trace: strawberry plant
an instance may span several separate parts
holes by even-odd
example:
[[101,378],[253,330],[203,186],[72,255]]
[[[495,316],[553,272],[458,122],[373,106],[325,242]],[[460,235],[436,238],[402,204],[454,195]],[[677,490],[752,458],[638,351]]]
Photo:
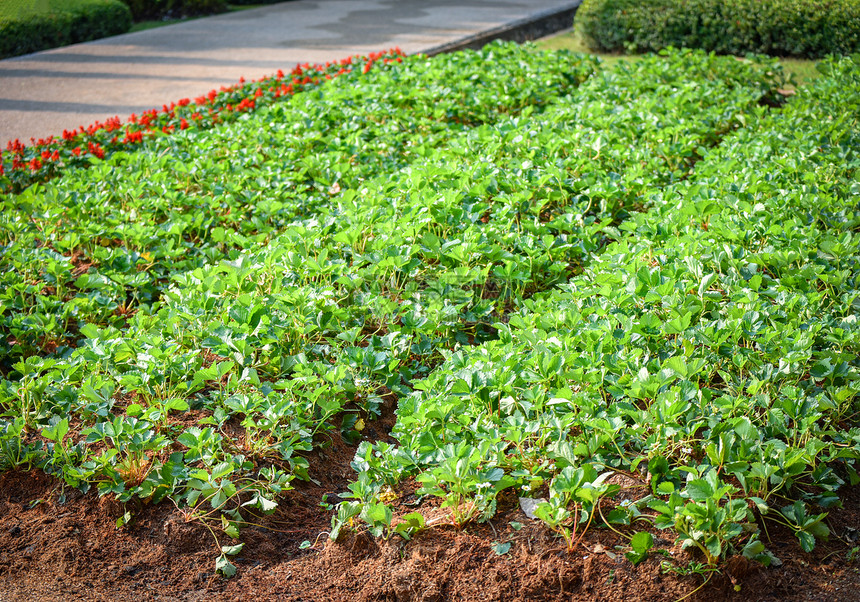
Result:
[[[832,422],[856,401],[856,341],[850,307],[856,305],[851,269],[831,251],[825,259],[797,263],[808,248],[843,249],[838,243],[857,222],[852,177],[857,162],[843,160],[855,141],[851,123],[833,114],[836,97],[843,107],[857,104],[856,65],[848,59],[823,68],[839,77],[803,94],[777,113],[751,108],[752,117],[734,133],[722,131],[712,152],[701,150],[686,174],[652,184],[646,212],[629,211],[601,227],[610,244],[591,251],[583,271],[552,290],[518,301],[519,309],[495,324],[500,338],[452,355],[401,403],[395,434],[421,469],[432,475],[440,461],[434,450],[443,442],[498,444],[512,453],[491,460],[523,485],[549,479],[586,461],[618,470],[634,470],[645,461],[653,477],[652,520],[679,533],[679,543],[699,550],[710,567],[734,551],[768,562],[770,558],[756,537],[756,518],[791,523],[806,550],[827,534],[821,522],[826,512],[811,514],[801,506],[788,505],[781,514],[769,509],[774,500],[810,499],[823,511],[838,503],[837,489],[847,480],[856,483],[854,423]],[[539,516],[572,545],[582,518],[581,502],[551,493],[551,500],[539,508]],[[808,165],[791,158],[798,154],[776,143],[787,135],[799,149],[827,143],[829,159],[811,153]],[[828,177],[819,184],[828,201],[813,212],[806,183],[825,164]],[[768,178],[762,179],[758,170],[737,170],[740,156],[749,164],[768,165]],[[836,360],[842,368],[836,386],[827,383]],[[721,474],[738,480],[743,491],[724,483]],[[807,279],[819,274],[823,285],[810,287]],[[813,220],[801,225],[798,209]]]
[[[314,479],[313,454],[336,432],[359,446],[352,464],[358,475],[332,519],[331,539],[349,528],[408,538],[441,522],[398,516],[392,503],[411,479],[446,508],[443,521],[461,527],[493,517],[502,491],[549,493],[535,514],[573,550],[587,531],[606,524],[630,539],[630,560],[641,562],[654,542],[626,531],[647,522],[674,533],[709,571],[731,553],[769,559],[756,532],[762,520],[786,523],[810,549],[847,482],[857,483],[858,303],[856,137],[857,64],[848,58],[824,63],[825,78],[786,101],[778,65],[763,57],[740,60],[676,50],[607,68],[594,58],[501,44],[436,58],[378,55],[329,67],[338,76],[265,102],[269,88],[217,123],[148,136],[82,168],[62,164],[40,181],[7,176],[0,229],[0,466],[38,466],[74,486],[129,500],[170,501],[208,528],[218,544],[218,571],[229,575],[237,539],[251,512],[271,512],[298,480]],[[640,501],[617,500],[614,472],[649,480],[651,495]],[[372,422],[396,409],[395,443],[376,441]],[[168,120],[195,109],[190,102],[169,110]]]

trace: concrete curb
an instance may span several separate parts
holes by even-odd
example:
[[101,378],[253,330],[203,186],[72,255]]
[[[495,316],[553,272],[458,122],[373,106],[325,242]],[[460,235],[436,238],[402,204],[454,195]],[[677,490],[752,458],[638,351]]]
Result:
[[430,56],[467,49],[479,49],[494,40],[514,41],[520,43],[537,39],[570,28],[573,22],[574,16],[583,0],[576,0],[570,4],[560,8],[547,10],[492,29],[477,33],[458,40],[430,48],[420,53]]

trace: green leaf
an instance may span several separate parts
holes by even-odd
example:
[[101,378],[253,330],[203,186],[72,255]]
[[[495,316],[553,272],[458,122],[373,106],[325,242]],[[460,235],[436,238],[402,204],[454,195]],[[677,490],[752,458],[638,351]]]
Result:
[[631,552],[627,552],[625,555],[634,565],[638,564],[647,558],[648,552],[654,545],[654,538],[649,532],[637,532],[632,536],[630,543],[632,550]]
[[126,511],[121,517],[116,520],[116,528],[120,528],[130,523],[132,519],[132,515],[130,511]]
[[742,551],[742,555],[750,560],[755,559],[758,555],[763,553],[765,549],[764,544],[760,540],[756,539],[751,539],[744,547]]
[[258,495],[256,498],[258,503],[258,507],[265,513],[269,513],[274,511],[278,506],[277,502],[269,499],[262,495]]
[[697,501],[703,501],[714,497],[715,492],[713,486],[704,479],[695,479],[687,483],[686,491],[690,498]]
[[236,555],[241,551],[245,544],[244,543],[240,543],[235,545],[229,546],[222,546],[221,549],[222,554],[230,556]]
[[820,515],[816,521],[806,526],[805,529],[819,539],[826,540],[830,534],[830,529],[822,520],[825,515]]
[[735,424],[735,431],[738,435],[738,436],[747,441],[751,441],[758,440],[760,437],[758,430],[747,417],[740,417]]
[[656,489],[658,493],[666,495],[673,493],[676,489],[674,483],[667,481],[663,481],[658,484]]
[[216,561],[215,566],[215,570],[220,573],[224,576],[228,578],[235,576],[237,571],[236,566],[229,561],[225,555],[220,555]]
[[189,405],[186,401],[182,399],[175,398],[169,400],[165,405],[165,411],[185,411],[189,410]]
[[811,552],[815,547],[815,537],[811,533],[804,531],[798,531],[797,534],[801,547],[805,552]]
[[53,426],[42,430],[42,436],[51,441],[58,443],[62,442],[69,431],[69,422],[68,418],[63,418]]
[[424,528],[426,523],[425,518],[421,513],[416,511],[405,514],[402,518],[402,520],[412,527],[419,528],[419,529]]
[[674,371],[682,378],[686,378],[688,373],[687,368],[687,363],[684,357],[680,356],[674,356],[664,361],[662,365],[664,369],[668,368]]
[[762,498],[753,496],[749,498],[756,506],[759,512],[763,515],[767,515],[770,510],[770,506]]
[[634,551],[640,553],[645,553],[653,547],[654,541],[653,535],[648,532],[637,532],[632,536],[630,544]]
[[720,537],[717,535],[712,535],[706,539],[705,546],[712,558],[717,559],[721,557],[723,546]]
[[213,467],[211,471],[210,479],[214,481],[218,479],[221,479],[230,474],[234,471],[235,467],[232,462],[222,462]]

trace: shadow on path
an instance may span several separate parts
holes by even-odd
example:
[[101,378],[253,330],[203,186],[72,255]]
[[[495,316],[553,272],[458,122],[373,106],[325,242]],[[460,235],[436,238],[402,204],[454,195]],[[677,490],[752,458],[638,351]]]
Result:
[[66,113],[70,112],[81,113],[103,113],[107,115],[118,115],[123,118],[133,113],[140,113],[152,107],[141,105],[118,106],[114,104],[98,105],[100,104],[53,101],[42,101],[16,100],[0,98],[0,111],[48,112]]

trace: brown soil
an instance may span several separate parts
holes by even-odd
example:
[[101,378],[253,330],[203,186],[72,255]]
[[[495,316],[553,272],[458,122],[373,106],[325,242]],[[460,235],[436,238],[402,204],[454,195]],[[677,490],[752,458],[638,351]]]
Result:
[[[300,483],[282,499],[277,512],[242,530],[243,551],[234,560],[239,573],[228,580],[215,573],[216,545],[207,527],[198,521],[186,522],[186,516],[169,502],[125,508],[110,499],[66,489],[64,497],[59,482],[39,472],[0,474],[0,602],[19,600],[151,600],[424,601],[445,601],[678,600],[698,589],[704,578],[697,576],[662,572],[661,561],[684,567],[693,558],[656,532],[657,544],[666,554],[655,553],[635,567],[615,547],[625,541],[607,528],[591,528],[570,554],[562,541],[523,514],[514,495],[502,499],[497,513],[490,523],[470,525],[459,531],[440,521],[408,542],[395,535],[386,541],[361,533],[346,533],[337,544],[327,540],[331,513],[319,505],[325,494],[343,492],[353,473],[349,467],[355,448],[338,439],[311,460],[318,483]],[[766,569],[734,557],[686,600],[835,601],[860,600],[860,559],[849,561],[849,551],[856,546],[860,521],[860,488],[845,490],[846,507],[832,512],[828,520],[835,536],[809,554],[802,553],[792,533],[769,522],[769,548],[784,562],[780,568]],[[400,514],[420,510],[430,522],[446,515],[432,499],[419,504],[406,485],[398,501]],[[135,517],[130,525],[117,529],[114,522],[128,509]],[[498,556],[492,547],[495,542],[511,543],[508,553]],[[632,478],[620,483],[634,497],[638,485]],[[221,545],[231,541],[215,526]],[[299,549],[304,540],[317,543],[312,549]],[[518,531],[510,522],[523,524]]]

